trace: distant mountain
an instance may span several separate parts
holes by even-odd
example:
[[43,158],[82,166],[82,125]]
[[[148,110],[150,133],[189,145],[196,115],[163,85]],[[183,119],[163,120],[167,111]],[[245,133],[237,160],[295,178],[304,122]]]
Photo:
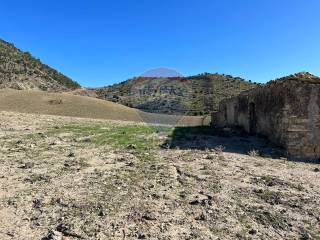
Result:
[[48,66],[44,64],[38,59],[34,58],[30,53],[21,51],[13,45],[0,39],[0,88],[11,88],[20,90],[25,89],[35,89],[49,91],[67,91],[76,89],[81,86],[76,82]]
[[184,76],[175,70],[167,68],[155,68],[157,69],[152,69],[148,71],[141,75],[141,77],[146,77],[161,78],[178,77],[182,77]]
[[196,115],[204,115],[208,114],[212,111],[218,110],[218,105],[221,100],[238,95],[241,92],[256,87],[257,85],[240,78],[236,78],[229,75],[215,74],[204,73],[196,76],[184,77],[142,77],[134,78],[112,86],[101,88],[91,89],[91,93],[99,98],[111,101],[148,112],[158,113]]

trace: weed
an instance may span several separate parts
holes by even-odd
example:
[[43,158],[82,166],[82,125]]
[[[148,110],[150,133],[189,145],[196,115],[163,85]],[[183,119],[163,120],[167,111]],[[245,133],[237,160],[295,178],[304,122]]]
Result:
[[259,151],[257,150],[256,150],[252,149],[254,150],[250,150],[248,153],[249,156],[254,157],[259,157],[260,155]]
[[284,230],[287,228],[286,219],[279,213],[273,213],[269,211],[265,210],[262,209],[258,207],[253,206],[248,209],[247,210],[247,211],[249,214],[251,216],[259,223],[265,226],[271,226],[275,229],[280,229]]
[[213,149],[219,154],[221,154],[225,149],[225,147],[221,145],[218,146]]

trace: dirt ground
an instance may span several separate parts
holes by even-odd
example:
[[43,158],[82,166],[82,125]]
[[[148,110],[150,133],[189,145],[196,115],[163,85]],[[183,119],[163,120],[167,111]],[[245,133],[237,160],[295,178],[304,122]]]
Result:
[[0,89],[0,111],[6,111],[22,113],[41,114],[59,116],[65,116],[81,118],[115,120],[141,122],[141,121],[155,124],[172,125],[176,125],[176,124],[189,126],[208,125],[210,121],[209,117],[191,116],[173,115],[150,113],[131,108],[112,102],[94,98],[91,97],[79,96],[67,93],[52,93],[44,91],[26,90]]
[[0,112],[0,239],[41,239],[45,240],[78,239],[269,239],[320,239],[320,165],[311,163],[291,162],[281,157],[280,150],[272,147],[262,139],[228,133],[215,132],[205,128],[173,128],[150,126],[143,124],[115,121],[103,121],[53,116]]

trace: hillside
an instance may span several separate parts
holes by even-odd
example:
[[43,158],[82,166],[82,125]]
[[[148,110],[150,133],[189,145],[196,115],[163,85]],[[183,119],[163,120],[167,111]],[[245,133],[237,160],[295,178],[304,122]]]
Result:
[[38,59],[34,58],[30,53],[21,51],[13,45],[4,41],[0,39],[0,88],[11,88],[20,90],[25,89],[34,89],[48,91],[66,91],[75,89],[81,87],[78,83],[74,81],[55,70],[44,64]]
[[18,90],[39,90],[53,92],[65,92],[72,91],[76,95],[88,96],[110,101],[134,108],[142,110],[146,112],[177,115],[207,115],[212,111],[217,110],[219,102],[223,99],[237,95],[242,91],[255,87],[255,84],[248,82],[243,79],[233,77],[229,75],[213,74],[204,73],[196,76],[184,77],[173,70],[164,68],[154,69],[147,72],[141,77],[131,79],[115,85],[107,87],[91,89],[82,89],[79,84],[64,75],[44,64],[40,60],[33,57],[30,53],[21,51],[13,45],[0,39],[0,88],[10,88]]
[[193,117],[147,113],[118,104],[90,97],[78,96],[66,93],[50,93],[42,91],[28,90],[22,90],[2,89],[0,92],[0,111],[18,112],[23,113],[42,114],[75,117],[97,119],[106,119],[126,121],[142,122],[155,124],[176,125],[202,125],[203,121],[201,117]]
[[103,88],[91,89],[98,98],[108,100],[148,112],[172,114],[201,115],[205,115],[218,109],[219,102],[223,99],[237,95],[242,91],[250,89],[257,85],[240,78],[236,78],[229,75],[213,74],[206,73],[195,76],[185,77],[158,78],[154,77],[142,77],[134,78],[112,86]]

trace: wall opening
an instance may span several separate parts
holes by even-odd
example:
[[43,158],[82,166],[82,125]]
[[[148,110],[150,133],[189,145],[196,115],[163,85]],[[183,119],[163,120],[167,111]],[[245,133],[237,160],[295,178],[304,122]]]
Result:
[[256,133],[257,124],[256,111],[255,103],[250,103],[249,106],[249,132],[252,134]]

